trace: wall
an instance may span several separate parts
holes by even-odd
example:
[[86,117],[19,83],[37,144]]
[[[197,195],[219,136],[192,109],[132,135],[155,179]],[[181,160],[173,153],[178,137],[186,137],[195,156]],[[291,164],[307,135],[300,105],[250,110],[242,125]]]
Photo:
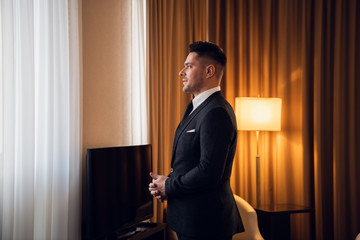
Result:
[[124,113],[129,112],[130,105],[128,100],[130,92],[129,89],[130,85],[129,80],[130,70],[128,62],[130,61],[130,47],[131,36],[129,20],[131,16],[130,13],[130,0],[108,0],[104,1],[96,0],[86,0],[82,2],[82,21],[83,67],[83,135],[83,151],[87,148],[93,147],[116,146],[129,144],[129,139],[131,135],[130,126],[127,127],[129,115]]

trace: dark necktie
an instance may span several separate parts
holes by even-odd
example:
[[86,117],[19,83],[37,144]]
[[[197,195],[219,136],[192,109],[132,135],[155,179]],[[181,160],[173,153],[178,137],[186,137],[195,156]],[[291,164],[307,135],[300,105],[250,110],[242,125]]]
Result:
[[193,108],[193,106],[192,101],[190,101],[185,111],[183,118],[183,120],[190,114]]

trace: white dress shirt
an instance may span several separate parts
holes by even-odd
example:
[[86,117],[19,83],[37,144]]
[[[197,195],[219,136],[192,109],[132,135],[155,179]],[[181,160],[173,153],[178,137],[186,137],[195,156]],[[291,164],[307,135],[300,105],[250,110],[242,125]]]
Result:
[[212,88],[205,91],[196,96],[192,101],[193,105],[193,109],[191,113],[189,115],[202,103],[209,97],[214,93],[220,91],[221,91],[220,85],[216,87]]

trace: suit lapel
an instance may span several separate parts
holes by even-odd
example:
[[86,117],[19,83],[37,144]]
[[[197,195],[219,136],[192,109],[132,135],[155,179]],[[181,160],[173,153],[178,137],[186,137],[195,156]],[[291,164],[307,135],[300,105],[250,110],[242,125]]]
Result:
[[211,102],[215,97],[220,96],[221,96],[221,92],[220,91],[214,93],[210,96],[202,103],[189,115],[181,121],[177,128],[176,132],[175,132],[173,148],[171,165],[172,165],[174,158],[174,156],[178,141],[180,137],[183,133],[190,122],[201,112],[203,108]]

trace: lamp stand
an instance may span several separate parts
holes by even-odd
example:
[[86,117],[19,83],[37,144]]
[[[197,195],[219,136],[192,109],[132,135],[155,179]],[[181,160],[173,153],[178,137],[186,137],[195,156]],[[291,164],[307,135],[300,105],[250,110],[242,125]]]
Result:
[[260,163],[259,146],[259,131],[256,131],[257,147],[256,165],[256,183],[257,201],[257,206],[259,207],[261,203],[260,183]]

